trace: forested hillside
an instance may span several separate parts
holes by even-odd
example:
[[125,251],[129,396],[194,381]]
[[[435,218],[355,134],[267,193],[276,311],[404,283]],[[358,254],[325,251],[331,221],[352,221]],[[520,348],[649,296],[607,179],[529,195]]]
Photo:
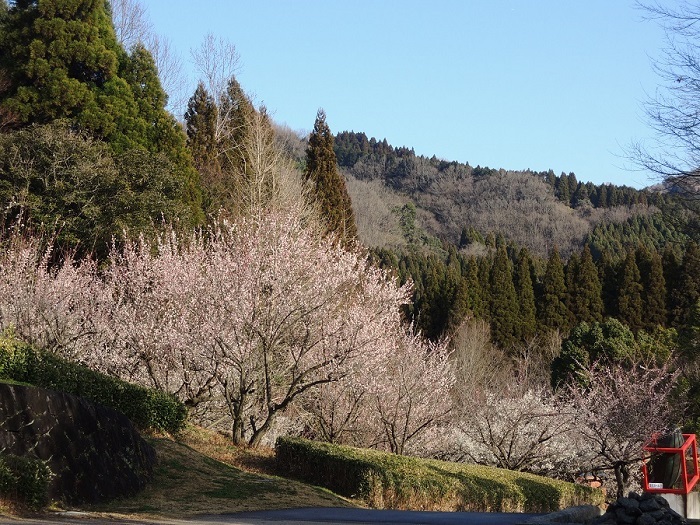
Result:
[[[398,202],[415,205],[419,225],[427,234],[464,248],[466,232],[472,231],[484,239],[501,233],[509,241],[545,258],[554,245],[565,258],[588,242],[594,244],[596,255],[607,244],[632,245],[640,240],[661,249],[665,239],[673,242],[687,240],[689,223],[695,215],[682,200],[675,200],[668,194],[619,186],[578,181],[573,173],[557,175],[552,172],[513,171],[476,167],[463,163],[419,156],[406,147],[392,147],[386,140],[368,139],[364,133],[343,132],[336,135],[335,148],[339,164],[349,181],[349,186],[354,193],[358,216],[368,215],[362,235],[372,238],[373,221],[386,225],[388,210],[395,211]],[[393,232],[401,233],[402,213],[394,211]],[[387,238],[385,242],[373,241],[370,246],[384,247],[393,243]],[[398,245],[410,243],[417,239],[404,239]],[[384,200],[386,206],[377,206]]]

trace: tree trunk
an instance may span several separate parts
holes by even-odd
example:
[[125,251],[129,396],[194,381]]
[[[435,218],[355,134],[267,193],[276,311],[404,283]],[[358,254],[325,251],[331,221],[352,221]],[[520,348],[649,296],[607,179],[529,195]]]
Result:
[[624,497],[625,488],[629,479],[629,466],[624,462],[616,462],[614,468],[615,477],[617,485],[617,499]]
[[270,429],[275,419],[278,412],[276,410],[269,412],[268,416],[260,428],[254,429],[253,433],[249,441],[249,446],[253,448],[257,448],[260,444],[262,440],[267,433]]

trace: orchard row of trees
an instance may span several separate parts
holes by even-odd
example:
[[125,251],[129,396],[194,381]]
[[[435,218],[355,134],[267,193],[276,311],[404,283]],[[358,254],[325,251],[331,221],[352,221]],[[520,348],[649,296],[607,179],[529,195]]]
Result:
[[313,432],[336,441],[361,425],[363,434],[353,439],[400,453],[449,413],[449,390],[453,384],[446,345],[427,343],[403,325],[399,307],[407,301],[410,293],[382,271],[367,265],[362,256],[348,250],[311,228],[297,208],[283,211],[265,210],[254,217],[223,224],[205,233],[181,237],[173,230],[159,236],[155,247],[141,238],[112,249],[105,267],[88,258],[51,263],[55,256],[36,239],[14,235],[5,241],[0,262],[0,325],[33,344],[105,372],[176,395],[189,407],[194,421],[228,431],[236,444],[260,445],[269,434]]
[[[91,259],[57,261],[40,240],[15,234],[4,240],[0,264],[0,327],[33,344],[121,378],[169,392],[187,404],[193,421],[228,432],[235,443],[259,446],[283,432],[336,442],[510,468],[573,480],[580,471],[615,469],[623,491],[650,427],[662,430],[681,421],[684,398],[674,388],[680,373],[671,366],[676,342],[668,340],[667,353],[644,354],[658,345],[614,321],[580,325],[564,344],[556,392],[549,387],[548,358],[539,349],[516,360],[490,343],[490,329],[477,319],[463,323],[450,342],[429,343],[403,323],[401,307],[409,302],[411,290],[354,251],[350,251],[312,227],[300,209],[266,209],[260,213],[184,237],[170,229],[152,245],[143,238],[115,246],[102,266]],[[619,414],[632,410],[636,417],[620,422]],[[559,343],[551,340],[551,355],[558,353]]]

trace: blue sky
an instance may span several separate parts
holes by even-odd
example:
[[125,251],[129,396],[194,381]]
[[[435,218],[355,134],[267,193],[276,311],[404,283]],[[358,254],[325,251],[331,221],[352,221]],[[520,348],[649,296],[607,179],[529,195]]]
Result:
[[190,62],[190,49],[199,47],[207,33],[230,40],[239,51],[241,68],[237,76],[243,88],[272,113],[276,121],[299,131],[311,130],[318,107],[324,108],[332,131],[359,130],[397,146],[411,146],[419,154],[495,168],[574,171],[579,180],[643,186],[656,182],[645,173],[631,170],[623,152],[630,142],[652,136],[643,116],[643,100],[655,91],[658,81],[651,68],[651,58],[661,55],[663,32],[654,22],[644,21],[633,0],[422,0],[201,0],[142,0],[157,33],[167,37],[186,65],[193,93],[197,80]]

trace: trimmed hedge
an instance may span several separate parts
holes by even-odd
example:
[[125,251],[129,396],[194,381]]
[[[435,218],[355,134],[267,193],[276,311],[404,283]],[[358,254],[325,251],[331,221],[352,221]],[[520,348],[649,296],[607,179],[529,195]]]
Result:
[[46,463],[38,459],[5,454],[0,454],[0,496],[12,501],[17,502],[35,510],[45,507],[49,502],[48,489],[51,478],[51,473]]
[[569,506],[586,504],[603,505],[604,494],[598,489],[525,473],[482,466],[423,459],[294,438],[278,438],[276,445],[276,460],[281,471],[292,477],[327,488],[343,496],[362,499],[373,508],[495,512],[553,512]]
[[124,414],[139,428],[170,432],[176,432],[184,427],[187,411],[184,405],[172,396],[163,392],[138,386],[94,371],[87,367],[61,358],[54,354],[36,349],[6,332],[0,339],[0,380],[10,380],[73,394],[114,409]]

